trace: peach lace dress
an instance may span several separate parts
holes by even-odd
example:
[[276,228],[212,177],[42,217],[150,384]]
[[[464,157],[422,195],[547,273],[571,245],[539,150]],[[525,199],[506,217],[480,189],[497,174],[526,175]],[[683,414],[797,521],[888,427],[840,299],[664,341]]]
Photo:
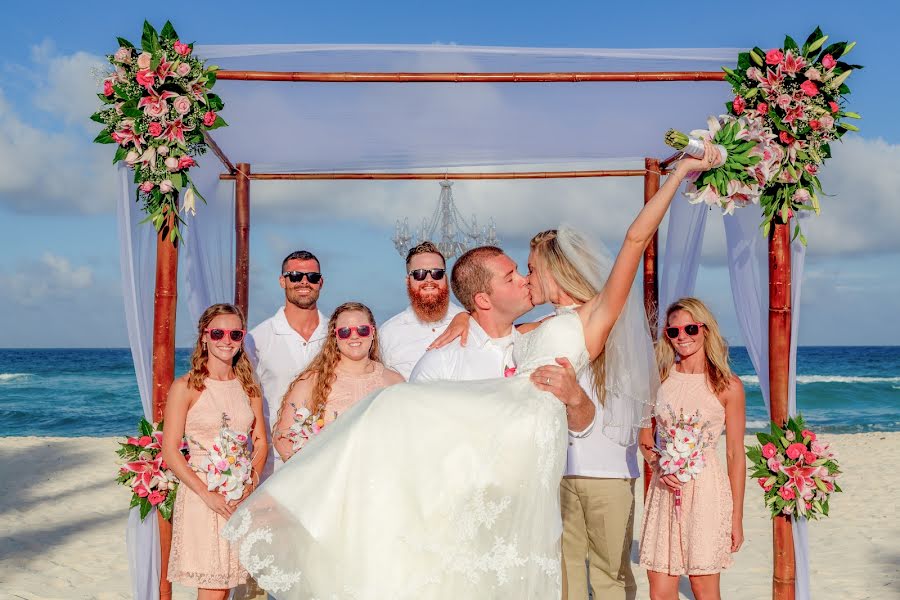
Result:
[[[188,586],[209,589],[230,589],[246,581],[247,572],[239,563],[236,549],[219,534],[228,520],[214,512],[187,485],[181,485],[178,490],[174,506],[172,543],[168,574],[168,580]],[[223,412],[229,417],[229,427],[234,430],[250,434],[254,418],[248,397],[238,379],[220,381],[207,378],[204,382],[205,388],[186,415],[185,436],[209,448],[221,429]],[[195,467],[204,453],[197,444],[190,442],[190,466]]]
[[338,375],[333,384],[325,405],[324,416],[326,425],[332,422],[341,414],[350,408],[373,391],[386,387],[384,375],[385,369],[381,362],[372,362],[374,368],[372,372],[363,374],[354,374],[338,371]]
[[702,418],[708,421],[714,438],[710,447],[705,451],[706,465],[698,477],[682,486],[681,521],[675,519],[673,493],[659,479],[659,470],[654,471],[645,501],[640,548],[640,565],[650,570],[673,575],[701,575],[717,573],[732,565],[731,541],[732,498],[730,484],[724,468],[717,456],[716,446],[725,428],[725,409],[709,386],[705,373],[697,374],[680,373],[674,367],[659,389],[655,410],[658,427],[666,427],[668,415],[667,404],[677,416],[682,409],[686,416],[698,410]]

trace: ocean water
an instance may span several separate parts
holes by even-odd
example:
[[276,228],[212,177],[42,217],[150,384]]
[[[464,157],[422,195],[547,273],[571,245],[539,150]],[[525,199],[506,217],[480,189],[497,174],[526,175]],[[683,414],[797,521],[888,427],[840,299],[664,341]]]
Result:
[[[0,436],[115,436],[132,433],[142,414],[130,351],[126,349],[0,349]],[[821,432],[900,431],[900,347],[801,347],[798,352],[798,405],[806,420]],[[744,348],[731,348],[733,368],[743,379],[747,393],[747,425],[751,431],[767,427],[767,419],[756,376]],[[187,371],[189,350],[176,351],[176,373]]]

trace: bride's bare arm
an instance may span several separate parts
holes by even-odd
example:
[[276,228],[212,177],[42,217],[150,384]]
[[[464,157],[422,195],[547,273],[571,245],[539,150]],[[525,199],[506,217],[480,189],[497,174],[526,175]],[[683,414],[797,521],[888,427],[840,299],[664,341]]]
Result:
[[707,141],[705,157],[701,159],[690,158],[679,161],[660,189],[642,209],[629,228],[606,283],[600,293],[576,309],[583,323],[587,349],[592,360],[598,356],[603,349],[610,331],[624,307],[644,251],[661,223],[682,180],[690,171],[704,171],[717,161],[718,151]]

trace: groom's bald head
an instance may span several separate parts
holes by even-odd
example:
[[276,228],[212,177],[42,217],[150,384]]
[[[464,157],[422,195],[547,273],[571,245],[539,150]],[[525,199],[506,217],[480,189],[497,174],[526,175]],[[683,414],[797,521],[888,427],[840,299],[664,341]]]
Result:
[[487,260],[504,254],[502,250],[495,246],[480,246],[467,251],[456,260],[451,272],[451,283],[452,291],[459,301],[469,312],[473,312],[476,307],[474,300],[475,295],[479,293],[491,293],[491,281],[494,274],[487,264]]

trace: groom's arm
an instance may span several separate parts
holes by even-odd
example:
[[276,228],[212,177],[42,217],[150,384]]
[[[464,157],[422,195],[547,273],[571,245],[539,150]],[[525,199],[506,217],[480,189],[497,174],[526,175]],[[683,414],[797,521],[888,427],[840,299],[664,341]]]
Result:
[[[576,372],[567,358],[556,358],[559,366],[549,365],[540,367],[531,374],[531,382],[541,390],[550,392],[555,396],[565,405],[569,432],[575,437],[585,437],[592,431],[596,413],[596,408],[591,399],[580,384]],[[547,383],[549,377],[550,383]]]

